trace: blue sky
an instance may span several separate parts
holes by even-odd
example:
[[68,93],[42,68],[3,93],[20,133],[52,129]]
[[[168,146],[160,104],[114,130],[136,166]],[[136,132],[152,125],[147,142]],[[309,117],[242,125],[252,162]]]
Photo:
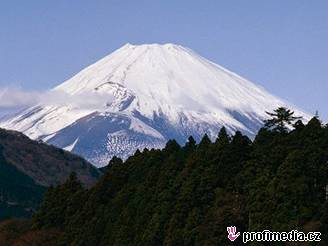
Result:
[[170,42],[180,44],[193,49],[203,56],[223,66],[264,87],[270,92],[287,100],[313,114],[317,109],[324,120],[328,121],[328,109],[327,105],[328,87],[327,73],[328,63],[328,1],[324,0],[309,1],[305,0],[274,0],[270,1],[256,0],[247,1],[241,0],[210,0],[204,1],[186,0],[140,0],[136,1],[66,0],[1,0],[0,5],[0,88],[10,87],[25,90],[46,90],[72,76],[86,66],[94,62],[128,42],[133,44]]

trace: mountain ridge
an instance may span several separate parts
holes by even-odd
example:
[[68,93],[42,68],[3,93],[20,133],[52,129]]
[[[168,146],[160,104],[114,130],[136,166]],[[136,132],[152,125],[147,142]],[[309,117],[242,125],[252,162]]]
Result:
[[47,102],[30,108],[20,115],[4,122],[0,123],[2,127],[21,131],[34,139],[39,139],[81,155],[98,166],[106,165],[113,156],[118,156],[124,159],[131,155],[138,149],[163,147],[168,139],[175,139],[182,145],[191,134],[198,142],[205,133],[213,140],[221,127],[225,126],[230,133],[238,130],[252,137],[261,126],[263,120],[266,116],[264,111],[271,111],[280,106],[286,106],[295,110],[297,114],[308,118],[307,114],[269,93],[261,87],[222,67],[202,57],[190,49],[179,45],[171,44],[165,44],[135,45],[127,44],[86,68],[50,91],[58,98],[63,98],[61,103]]
[[75,172],[82,183],[88,187],[94,184],[100,176],[100,172],[97,170],[89,163],[80,157],[58,148],[46,144],[40,141],[34,141],[30,139],[22,133],[10,130],[5,130],[0,128],[0,147],[2,162],[7,163],[34,181],[37,185],[46,187],[48,186],[57,185],[64,182],[72,172]]
[[24,217],[29,217],[38,207],[47,188],[51,186],[55,186],[63,183],[69,178],[72,173],[76,173],[76,176],[84,186],[88,188],[95,184],[100,177],[102,173],[85,160],[70,153],[44,143],[31,140],[22,133],[10,130],[5,130],[0,128],[0,221],[6,219]]

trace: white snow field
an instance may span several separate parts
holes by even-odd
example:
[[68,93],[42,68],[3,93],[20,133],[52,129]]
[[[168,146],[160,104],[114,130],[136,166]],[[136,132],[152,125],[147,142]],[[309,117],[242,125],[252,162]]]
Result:
[[[189,49],[179,45],[171,44],[158,44],[136,45],[127,44],[111,54],[83,70],[73,77],[53,89],[52,93],[66,94],[64,98],[80,98],[80,101],[66,100],[61,103],[45,102],[39,104],[26,110],[22,113],[0,123],[0,127],[21,131],[32,138],[42,140],[83,156],[97,166],[104,166],[115,155],[125,159],[138,149],[163,147],[168,139],[175,139],[182,145],[191,134],[198,141],[206,133],[214,140],[223,125],[232,133],[237,130],[253,137],[261,126],[266,115],[265,111],[271,111],[280,106],[285,106],[295,110],[296,114],[308,119],[308,115],[290,104],[268,93],[265,89],[206,59]],[[92,107],[88,107],[88,101],[100,100],[96,107],[94,103]]]

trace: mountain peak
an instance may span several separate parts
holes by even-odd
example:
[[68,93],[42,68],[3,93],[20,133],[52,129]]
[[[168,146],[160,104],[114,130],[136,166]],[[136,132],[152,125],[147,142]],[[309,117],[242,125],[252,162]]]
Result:
[[180,112],[190,111],[212,114],[222,117],[227,109],[254,112],[263,116],[264,112],[272,109],[272,105],[283,104],[281,100],[267,93],[264,89],[217,65],[205,59],[191,50],[175,44],[147,44],[137,45],[127,44],[121,48],[85,69],[72,78],[55,88],[73,95],[94,92],[108,93],[112,96],[118,91],[113,87],[117,87],[134,97],[131,107],[135,110],[142,111],[145,116],[150,117],[154,114],[163,113],[172,117],[177,120]]
[[135,44],[127,43],[120,48],[140,48],[144,47],[149,48],[162,48],[183,47],[183,46],[177,44],[171,43],[155,43],[139,44]]
[[[265,111],[271,111],[280,106],[294,107],[269,93],[261,87],[206,59],[189,49],[179,45],[169,43],[167,44],[147,44],[137,45],[127,44],[77,74],[54,89],[74,97],[80,97],[77,105],[40,105],[27,110],[21,115],[0,124],[0,126],[21,131],[33,138],[37,138],[82,155],[92,162],[104,165],[114,155],[125,158],[134,153],[136,149],[163,147],[167,139],[175,139],[182,145],[191,134],[199,141],[206,132],[213,140],[221,127],[225,126],[230,133],[238,130],[252,137],[262,125],[262,121],[266,116]],[[83,108],[84,102],[91,98],[101,102],[97,108]],[[296,109],[297,115],[307,115]]]
[[184,52],[191,49],[189,49],[181,45],[176,44],[172,43],[162,43],[164,44],[159,43],[139,44],[135,44],[127,43],[117,50],[117,51],[121,51],[121,52],[129,50],[132,52],[148,52],[149,54],[151,53],[162,52],[166,53],[170,51],[174,51],[177,52],[179,51]]

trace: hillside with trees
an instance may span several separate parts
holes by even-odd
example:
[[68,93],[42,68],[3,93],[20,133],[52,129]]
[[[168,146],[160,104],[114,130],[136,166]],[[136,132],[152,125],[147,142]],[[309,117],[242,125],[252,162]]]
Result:
[[[46,240],[53,245],[216,245],[230,245],[227,236],[226,226],[235,225],[239,231],[287,231],[296,230],[306,232],[319,230],[322,234],[322,242],[313,245],[327,245],[328,241],[328,127],[322,124],[318,118],[314,117],[305,125],[289,111],[281,109],[270,114],[271,118],[259,132],[253,141],[239,132],[230,137],[223,127],[214,143],[205,135],[198,145],[191,136],[185,146],[179,146],[175,140],[169,141],[163,150],[150,150],[138,151],[125,162],[117,158],[113,158],[106,169],[106,173],[95,186],[88,190],[83,187],[74,174],[63,184],[48,190],[41,206],[30,222],[13,221],[1,228],[13,226],[22,227],[15,235],[8,235],[8,230],[0,230],[0,238],[6,236],[13,242],[24,239],[28,243]],[[242,245],[240,237],[234,244]]]
[[24,217],[28,217],[35,211],[42,200],[43,194],[49,186],[61,184],[66,181],[69,176],[72,172],[76,172],[78,178],[85,186],[89,187],[94,184],[100,176],[100,172],[89,163],[80,157],[52,146],[32,140],[18,132],[0,129],[0,221],[7,218]]
[[58,185],[66,180],[72,172],[76,172],[79,179],[85,185],[90,186],[94,184],[100,176],[100,172],[91,164],[82,158],[69,152],[41,142],[32,140],[20,132],[2,129],[0,128],[0,149],[3,160],[13,166],[18,170],[33,179],[38,184],[44,186]]
[[30,216],[35,209],[42,200],[42,196],[46,188],[42,186],[36,184],[33,179],[21,172],[15,167],[6,162],[3,156],[2,151],[2,147],[0,144],[0,220],[13,217],[23,217]]

